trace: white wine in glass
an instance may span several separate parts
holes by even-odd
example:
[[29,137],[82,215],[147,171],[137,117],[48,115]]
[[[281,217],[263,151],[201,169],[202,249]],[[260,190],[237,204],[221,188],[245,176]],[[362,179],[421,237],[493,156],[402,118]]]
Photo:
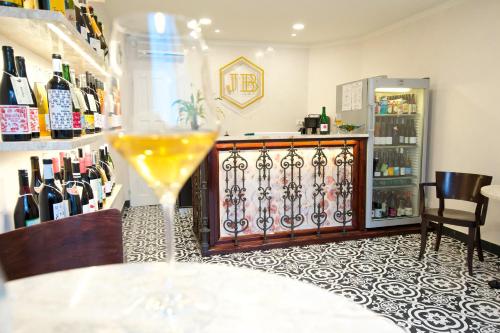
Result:
[[[174,261],[174,210],[176,199],[182,187],[208,152],[218,135],[218,122],[213,104],[214,97],[210,88],[210,77],[206,61],[207,47],[201,37],[201,29],[196,20],[190,20],[177,16],[164,13],[140,13],[119,18],[114,22],[110,44],[110,83],[120,87],[121,105],[124,117],[121,129],[109,129],[106,136],[109,142],[129,163],[155,192],[164,210],[166,231],[166,260],[171,263]],[[109,106],[108,110],[114,110],[115,106]]]

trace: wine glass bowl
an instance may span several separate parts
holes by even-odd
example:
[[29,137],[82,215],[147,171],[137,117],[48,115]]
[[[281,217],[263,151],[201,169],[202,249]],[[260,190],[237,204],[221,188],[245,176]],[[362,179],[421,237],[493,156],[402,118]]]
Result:
[[[121,17],[114,21],[109,46],[109,82],[114,84],[118,83],[120,88],[120,102],[124,117],[121,129],[113,129],[111,124],[106,123],[106,136],[109,142],[139,174],[154,191],[164,209],[166,220],[167,261],[173,261],[174,255],[173,236],[174,208],[177,196],[182,187],[212,146],[218,134],[218,122],[215,111],[206,56],[207,47],[201,36],[201,29],[196,20],[190,20],[179,16],[155,12],[157,13],[138,13]],[[116,108],[109,97],[107,106],[110,112]]]

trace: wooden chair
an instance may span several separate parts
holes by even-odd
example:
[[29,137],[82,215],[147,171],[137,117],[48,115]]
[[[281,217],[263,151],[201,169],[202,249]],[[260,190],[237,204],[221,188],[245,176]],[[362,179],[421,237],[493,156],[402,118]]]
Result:
[[[486,218],[488,203],[488,199],[481,195],[480,191],[483,186],[490,185],[493,177],[481,175],[452,172],[436,172],[436,182],[432,183],[421,183],[419,187],[420,193],[420,213],[422,218],[421,227],[421,245],[419,259],[420,260],[424,254],[427,240],[427,230],[431,221],[437,222],[435,251],[439,250],[443,224],[449,224],[468,228],[467,249],[467,263],[469,274],[472,275],[472,260],[475,244],[477,247],[479,260],[483,261],[480,232],[480,226],[484,225]],[[476,203],[476,207],[474,212],[445,208],[445,199],[454,199]],[[439,201],[439,208],[425,208],[425,196],[424,187],[432,186],[436,187],[436,196]]]
[[112,209],[81,215],[44,223],[26,228],[17,229],[0,235],[0,264],[4,270],[7,280],[11,280],[63,270],[98,265],[123,263],[122,225],[120,211]]

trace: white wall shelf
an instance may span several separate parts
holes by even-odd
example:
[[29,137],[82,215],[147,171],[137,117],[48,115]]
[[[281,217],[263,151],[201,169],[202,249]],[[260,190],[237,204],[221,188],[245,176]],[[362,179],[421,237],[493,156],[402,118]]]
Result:
[[73,24],[65,16],[58,12],[45,10],[35,10],[3,6],[0,6],[0,34],[45,59],[50,60],[53,53],[61,54],[64,60],[70,63],[71,67],[75,69],[77,73],[83,73],[88,70],[104,81],[106,73],[104,59],[98,55],[78,32]]
[[104,140],[104,136],[101,132],[97,134],[83,135],[80,137],[64,140],[60,139],[56,140],[49,137],[42,137],[39,139],[32,139],[32,141],[8,142],[4,142],[0,141],[0,152],[19,152],[36,151],[59,150],[69,150],[99,142]]
[[121,211],[123,207],[125,200],[124,201],[123,185],[121,184],[115,184],[111,196],[106,198],[106,201],[103,207],[103,209],[117,209]]

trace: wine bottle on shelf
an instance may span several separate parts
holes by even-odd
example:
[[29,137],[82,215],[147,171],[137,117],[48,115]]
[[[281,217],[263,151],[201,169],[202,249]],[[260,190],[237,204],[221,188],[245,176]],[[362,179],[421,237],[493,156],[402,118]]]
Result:
[[63,185],[62,182],[63,182],[60,170],[59,161],[57,158],[52,158],[53,177],[56,188],[62,193],[63,189]]
[[90,22],[98,40],[99,40],[100,44],[100,46],[98,50],[97,50],[99,55],[103,56],[108,53],[107,52],[107,44],[102,31],[102,25],[98,24],[98,20],[96,15],[94,14],[94,10],[92,6],[88,6],[88,13]]
[[66,157],[64,160],[64,188],[63,192],[64,200],[66,204],[68,211],[68,215],[71,216],[82,214],[83,211],[82,204],[77,185],[73,176],[72,164],[70,158]]
[[45,136],[50,136],[50,121],[48,108],[47,93],[44,85],[40,83],[36,82],[34,86],[35,97],[36,97],[38,108],[40,134],[43,138]]
[[98,209],[102,209],[104,204],[105,199],[105,195],[102,190],[103,184],[102,186],[102,181],[101,176],[97,169],[93,165],[92,155],[88,152],[85,156],[85,165],[90,182],[95,200],[97,204]]
[[413,94],[411,96],[411,114],[416,114],[418,110],[417,111],[416,96],[417,95]]
[[383,152],[382,154],[381,169],[381,174],[383,177],[387,177],[389,176],[388,169],[388,163],[387,152]]
[[63,79],[61,55],[53,54],[52,57],[53,70],[54,74],[52,79],[48,82],[47,87],[50,120],[51,136],[54,139],[71,139],[74,137],[73,132],[73,111],[71,95],[69,84]]
[[373,170],[373,175],[375,178],[381,176],[380,167],[380,159],[378,151],[377,153],[376,151],[374,155]]
[[391,122],[391,124],[392,136],[391,141],[393,145],[397,145],[399,141],[399,131],[397,122],[397,118],[393,118]]
[[1,0],[0,2],[0,6],[17,7],[22,7],[23,5],[23,4],[22,0]]
[[404,206],[405,200],[401,197],[398,198],[399,203],[396,214],[398,216],[396,217],[401,217],[405,216],[405,204]]
[[400,176],[406,176],[406,169],[405,160],[403,152],[403,148],[400,148],[397,152],[399,168],[399,172]]
[[77,160],[76,162],[72,162],[72,166],[74,183],[76,186],[77,191],[81,201],[82,213],[87,213],[91,212],[89,194],[85,185],[83,182],[82,176],[80,170],[80,164]]
[[22,80],[18,81],[14,57],[14,51],[12,47],[8,46],[2,46],[4,69],[0,86],[0,121],[2,137],[2,141],[30,141],[32,137],[29,122],[29,108],[24,105],[19,105],[18,100],[22,94]]
[[[95,88],[93,75],[87,71],[86,74],[87,86],[89,102],[91,109],[94,113],[94,121],[95,133],[100,133],[104,124],[102,116],[101,107]],[[91,106],[95,106],[94,110]]]
[[40,223],[40,219],[39,210],[31,192],[29,185],[28,176],[28,170],[18,170],[19,184],[19,196],[15,207],[14,214],[14,223],[16,229],[24,227],[28,227]]
[[39,200],[40,220],[42,222],[60,219],[66,217],[66,211],[64,207],[64,203],[62,194],[56,186],[54,179],[53,162],[49,159],[43,159],[43,170],[44,184],[40,193]]
[[412,196],[412,195],[410,191],[407,191],[405,197],[406,197],[405,202],[405,207],[404,212],[405,216],[413,216]]
[[406,128],[405,126],[405,122],[404,118],[401,118],[401,119],[398,126],[399,130],[399,140],[398,138],[399,145],[404,145],[405,143],[405,132]]
[[107,181],[105,181],[104,186],[105,184],[104,189],[107,197],[111,196],[113,185],[113,179],[111,169],[109,165],[107,164],[104,149],[100,148],[102,149],[99,149],[99,165],[105,173]]
[[86,103],[85,119],[86,127],[86,134],[92,134],[96,133],[96,120],[97,108],[95,100],[88,87],[87,80],[87,74],[80,74],[80,88],[83,93]]
[[75,13],[75,22],[76,28],[77,30],[86,41],[88,41],[88,32],[81,12],[81,8],[80,1],[76,0],[74,1]]
[[409,139],[409,143],[413,145],[417,144],[417,136],[415,124],[414,120],[412,119],[410,122],[410,130]]
[[83,115],[83,126],[85,129],[85,134],[94,134],[95,130],[95,124],[94,113],[90,109],[89,103],[85,89],[86,83],[86,79],[84,74],[80,74],[78,81],[78,87],[79,87],[76,91],[77,96],[79,100],[82,109]]
[[106,159],[109,165],[111,166],[112,170],[116,169],[115,168],[115,166],[111,156],[111,154],[109,154],[109,152],[108,145],[104,145],[105,155],[106,155]]
[[39,120],[38,107],[35,95],[29,83],[26,69],[25,58],[20,56],[16,56],[15,58],[18,75],[20,77],[26,79],[26,84],[30,94],[31,98],[31,103],[27,104],[29,108],[28,112],[28,116],[31,134],[32,138],[40,138],[40,129]]
[[87,33],[87,41],[94,50],[97,45],[101,46],[100,45],[100,41],[96,38],[96,35],[92,28],[89,18],[88,13],[87,5],[85,0],[80,0],[80,13],[86,29]]
[[381,121],[376,119],[374,127],[374,143],[375,145],[379,145],[382,143],[380,142],[381,136]]
[[94,191],[91,185],[90,180],[86,166],[84,158],[79,158],[79,167],[81,178],[81,182],[82,182],[88,197],[89,207],[89,212],[93,212],[97,211],[98,207],[98,205],[94,196]]
[[397,177],[401,175],[400,168],[401,170],[399,155],[395,150],[393,153],[393,158],[394,162],[393,171],[395,177]]
[[392,152],[388,152],[387,170],[388,176],[390,177],[394,176],[394,163],[393,156]]
[[80,137],[82,133],[81,114],[79,102],[74,90],[72,86],[73,82],[71,81],[70,68],[68,63],[64,62],[62,66],[63,72],[63,77],[67,82],[69,86],[71,96],[72,104],[72,119],[73,137]]
[[393,144],[392,139],[392,131],[390,121],[389,119],[386,119],[385,124],[385,142],[383,142],[387,145],[391,145]]
[[108,181],[106,174],[104,170],[100,165],[98,158],[98,154],[94,152],[93,154],[92,152],[92,165],[97,171],[98,172],[101,179],[102,188],[103,204],[105,204],[106,198],[111,194],[106,192],[106,187],[105,185]]
[[326,108],[324,105],[322,108],[322,112],[320,118],[320,134],[326,135],[330,134],[330,123],[329,118],[326,114]]
[[387,197],[387,193],[381,191],[380,195],[381,207],[381,214],[382,218],[386,218],[388,215],[388,210]]
[[36,156],[32,156],[30,157],[31,165],[31,178],[30,189],[33,196],[37,204],[39,201],[39,195],[41,191],[43,184],[43,182],[40,171],[39,158]]
[[73,85],[72,90],[72,98],[76,99],[76,103],[78,104],[80,111],[80,122],[82,130],[81,129],[81,134],[86,134],[85,111],[87,110],[86,106],[87,107],[83,94],[80,89],[79,81],[76,77],[75,71],[74,70],[70,68],[70,75],[71,81]]
[[382,212],[382,200],[380,191],[375,191],[374,194],[374,209],[375,207],[374,214],[374,218],[381,218],[383,217]]
[[389,218],[393,218],[397,216],[397,211],[396,200],[394,191],[392,191],[389,193],[388,204],[388,216]]

